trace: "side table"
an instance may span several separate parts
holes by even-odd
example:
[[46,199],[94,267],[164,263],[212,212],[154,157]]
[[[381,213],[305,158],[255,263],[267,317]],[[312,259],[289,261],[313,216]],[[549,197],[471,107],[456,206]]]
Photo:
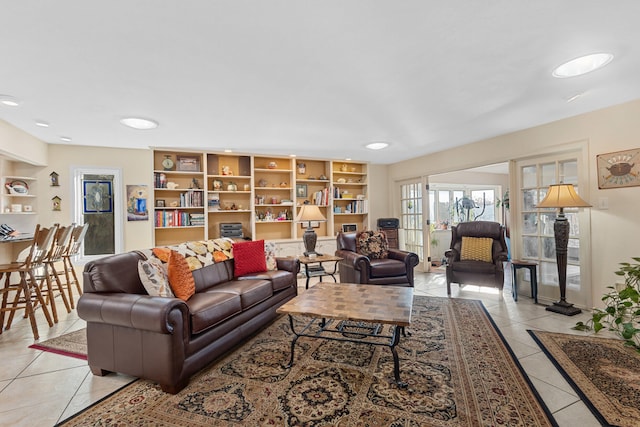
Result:
[[530,270],[531,281],[530,279],[531,287],[531,295],[534,300],[534,303],[538,304],[537,291],[537,262],[532,262],[520,260],[512,260],[511,263],[513,273],[512,292],[514,301],[517,301],[517,270],[522,268]]
[[[319,255],[315,257],[300,256],[299,259],[300,263],[304,266],[306,278],[305,290],[309,288],[309,282],[311,277],[320,277],[321,282],[323,276],[331,276],[336,284],[337,282],[335,275],[337,271],[338,262],[342,260],[343,258],[331,255]],[[326,271],[322,264],[326,262],[334,262],[332,271]]]

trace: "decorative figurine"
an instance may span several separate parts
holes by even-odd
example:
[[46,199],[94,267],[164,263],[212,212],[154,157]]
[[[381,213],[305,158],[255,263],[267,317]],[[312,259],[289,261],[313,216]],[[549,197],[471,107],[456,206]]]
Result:
[[59,186],[59,174],[54,171],[48,176],[50,176],[51,182],[51,186]]

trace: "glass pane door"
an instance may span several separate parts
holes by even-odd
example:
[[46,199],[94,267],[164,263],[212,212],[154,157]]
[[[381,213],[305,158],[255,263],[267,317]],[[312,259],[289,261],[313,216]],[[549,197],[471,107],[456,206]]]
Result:
[[[574,185],[579,194],[578,177],[578,160],[574,157],[570,158],[542,159],[519,162],[520,210],[519,225],[521,240],[519,251],[519,258],[538,263],[539,268],[538,281],[539,294],[553,300],[559,299],[558,276],[555,247],[554,224],[557,214],[557,209],[537,209],[537,205],[546,195],[549,185],[559,183],[569,183]],[[567,283],[567,298],[570,302],[584,306],[588,300],[588,293],[581,281],[580,267],[581,263],[580,250],[580,228],[581,214],[578,208],[565,208],[565,213],[570,225],[570,232],[568,248]]]
[[422,206],[422,182],[400,183],[400,206],[401,210],[400,217],[400,231],[403,235],[400,240],[405,245],[400,248],[415,253],[419,256],[421,263],[425,260],[424,235],[423,227],[424,221]]

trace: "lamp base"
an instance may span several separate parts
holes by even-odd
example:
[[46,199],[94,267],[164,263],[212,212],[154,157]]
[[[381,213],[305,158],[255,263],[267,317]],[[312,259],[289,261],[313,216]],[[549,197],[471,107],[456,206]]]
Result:
[[553,303],[553,305],[546,307],[546,310],[549,311],[561,314],[568,316],[573,316],[577,314],[581,313],[581,309],[573,306],[574,305],[565,301],[558,301]]
[[308,257],[312,255],[317,256],[322,256],[323,254],[313,251],[306,251],[302,254],[306,257]]

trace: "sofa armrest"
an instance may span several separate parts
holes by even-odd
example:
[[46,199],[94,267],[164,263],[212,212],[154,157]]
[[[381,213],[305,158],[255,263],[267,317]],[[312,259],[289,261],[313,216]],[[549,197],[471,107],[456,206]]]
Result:
[[154,297],[147,295],[119,293],[85,293],[80,298],[77,305],[78,315],[86,321],[125,327],[159,333],[173,334],[175,325],[175,315],[171,315],[174,310],[180,312],[178,317],[183,319],[183,324],[188,324],[188,307],[182,300],[175,298]]
[[460,255],[458,251],[455,249],[448,249],[444,254],[444,255],[447,259],[447,263],[450,264],[453,262],[457,261],[460,259]]
[[300,263],[297,258],[289,257],[276,257],[276,264],[278,270],[285,270],[295,274],[296,275],[300,272]]
[[367,271],[370,266],[370,262],[369,258],[365,256],[352,251],[346,250],[337,250],[335,253],[336,256],[344,259],[340,263],[349,265],[353,268],[357,270],[363,271]]
[[493,259],[494,264],[499,265],[503,262],[509,261],[508,260],[508,253],[505,251],[501,251],[494,254]]
[[398,260],[404,262],[407,268],[411,268],[416,267],[419,263],[419,259],[417,254],[410,252],[401,250],[393,249],[388,249],[388,258]]

